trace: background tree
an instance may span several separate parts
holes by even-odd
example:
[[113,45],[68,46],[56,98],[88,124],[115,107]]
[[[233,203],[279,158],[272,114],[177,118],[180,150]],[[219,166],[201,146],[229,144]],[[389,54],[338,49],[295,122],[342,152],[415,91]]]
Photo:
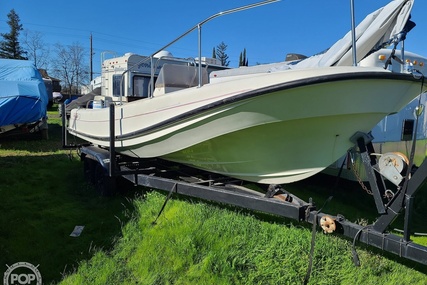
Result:
[[3,36],[3,41],[0,42],[0,58],[15,59],[27,59],[25,56],[26,52],[21,48],[19,40],[19,34],[23,29],[18,15],[13,8],[7,15],[8,19],[7,23],[10,28],[10,33],[1,33],[2,38]]
[[28,58],[33,61],[36,68],[40,69],[40,68],[44,69],[48,69],[49,57],[49,48],[44,42],[42,33],[38,32],[34,32],[24,31],[24,38],[23,42],[25,47],[26,47]]
[[86,55],[83,48],[80,44],[76,42],[69,46],[64,46],[59,43],[55,45],[56,54],[56,58],[52,59],[52,63],[55,68],[53,70],[55,76],[62,81],[64,85],[63,92],[70,94],[80,94],[80,86],[87,84],[89,80],[89,76],[88,67],[84,65]]
[[229,66],[230,61],[228,61],[229,56],[226,53],[227,45],[223,42],[221,42],[216,48],[216,50],[214,47],[216,58],[220,60],[221,64],[221,65],[225,66]]
[[244,48],[243,52],[240,53],[239,62],[239,66],[248,66],[248,59],[246,57],[246,49]]

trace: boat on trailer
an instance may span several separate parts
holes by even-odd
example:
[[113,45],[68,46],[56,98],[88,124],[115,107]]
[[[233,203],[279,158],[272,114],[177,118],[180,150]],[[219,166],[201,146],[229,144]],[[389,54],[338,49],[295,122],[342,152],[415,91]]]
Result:
[[42,130],[45,137],[47,134],[47,117],[48,95],[45,84],[41,75],[32,62],[28,60],[0,59],[0,137],[19,134],[33,133]]
[[[267,184],[279,184],[292,182],[307,178],[321,171],[341,157],[355,143],[354,136],[358,132],[367,133],[385,116],[397,112],[420,93],[424,92],[423,77],[424,67],[408,70],[404,68],[405,59],[396,57],[396,47],[414,24],[408,19],[414,0],[396,0],[371,14],[355,29],[355,43],[350,32],[323,54],[300,60],[250,68],[210,72],[208,78],[208,65],[203,66],[201,60],[185,64],[163,63],[158,73],[152,68],[150,80],[147,85],[149,96],[127,101],[124,96],[110,97],[101,95],[98,99],[114,103],[114,141],[116,152],[127,156],[141,158],[160,158],[189,165],[196,168],[244,180]],[[108,148],[110,140],[110,112],[108,108],[76,108],[71,111],[68,127],[70,133],[98,146]],[[387,55],[381,66],[364,66],[360,64],[383,54]],[[132,83],[120,78],[118,86],[126,85],[125,89],[132,89]],[[137,64],[152,63],[157,52]],[[352,66],[351,57],[353,51],[357,62],[356,66]],[[123,70],[120,74],[131,73],[133,69]],[[394,46],[390,51],[383,48],[389,45]]]
[[[268,185],[258,184],[259,188],[256,192],[252,188],[253,184],[230,177],[229,173],[222,171],[227,175],[214,174],[209,167],[207,172],[196,168],[189,163],[181,164],[165,160],[158,157],[152,157],[140,158],[134,154],[125,155],[126,151],[131,152],[133,146],[122,147],[126,140],[118,138],[123,132],[123,124],[117,124],[125,122],[123,112],[130,110],[122,106],[137,106],[146,112],[145,105],[137,105],[127,98],[108,98],[95,96],[94,100],[101,106],[102,100],[121,103],[109,104],[108,108],[95,108],[95,110],[82,110],[87,120],[86,115],[108,109],[109,113],[108,118],[109,126],[105,126],[105,122],[102,122],[102,126],[107,128],[110,134],[106,142],[103,136],[95,135],[95,140],[93,144],[85,145],[67,144],[67,132],[73,132],[72,123],[83,123],[78,120],[73,120],[73,116],[79,116],[80,112],[76,110],[71,111],[70,124],[67,128],[66,116],[62,116],[63,134],[63,148],[79,148],[79,153],[84,165],[84,172],[85,176],[98,192],[103,195],[109,195],[114,191],[119,178],[123,178],[129,181],[134,185],[139,185],[151,189],[163,190],[169,192],[158,216],[161,214],[167,202],[174,193],[190,197],[232,205],[260,212],[273,214],[277,217],[284,217],[313,224],[313,234],[311,239],[314,239],[317,225],[321,227],[325,233],[337,233],[347,237],[353,239],[353,245],[352,252],[354,261],[356,265],[360,264],[354,247],[357,241],[414,261],[427,265],[427,247],[418,244],[411,240],[412,231],[411,224],[415,194],[427,180],[427,161],[425,160],[415,172],[409,175],[409,168],[402,172],[403,176],[398,173],[399,178],[391,181],[396,184],[395,193],[385,188],[385,180],[396,174],[396,156],[389,161],[381,160],[377,163],[371,136],[370,134],[359,131],[347,139],[356,144],[360,151],[369,179],[369,183],[379,216],[377,220],[372,224],[364,226],[346,220],[344,216],[340,214],[333,216],[325,214],[318,210],[312,198],[307,202],[284,189],[280,185],[272,184]],[[260,122],[256,127],[260,128],[273,126],[278,123],[286,126],[285,122],[292,124],[297,121],[303,122],[302,118],[296,118],[283,122],[284,114],[278,112],[274,113],[278,118],[275,122],[272,118],[271,112],[267,113],[265,111],[269,106],[275,110],[282,108],[293,116],[299,112],[314,121],[309,114],[322,114],[317,107],[327,108],[329,110],[339,109],[329,106],[335,104],[348,113],[332,115],[316,116],[317,119],[329,118],[328,124],[335,124],[346,116],[351,116],[350,111],[356,111],[360,108],[364,111],[359,114],[359,118],[364,126],[371,124],[373,120],[370,116],[369,110],[376,114],[379,107],[386,96],[384,92],[389,92],[390,99],[399,104],[405,104],[397,99],[398,95],[388,88],[388,84],[401,89],[408,99],[408,93],[422,92],[423,84],[419,82],[420,71],[406,69],[403,73],[401,68],[405,60],[402,63],[403,53],[398,57],[395,49],[389,50],[380,49],[373,52],[359,63],[359,67],[320,67],[325,55],[312,58],[307,62],[297,60],[283,64],[273,64],[247,68],[244,73],[239,69],[211,72],[211,82],[202,86],[212,86],[216,84],[233,88],[233,82],[238,81],[249,84],[248,78],[254,79],[261,75],[268,82],[261,88],[256,86],[254,90],[245,91],[234,97],[225,96],[215,101],[213,97],[211,103],[200,108],[194,108],[192,112],[184,113],[187,117],[174,114],[174,108],[181,108],[182,103],[176,97],[191,97],[193,91],[189,92],[192,88],[187,88],[181,91],[175,91],[170,94],[165,90],[158,90],[157,96],[150,95],[147,99],[135,100],[148,103],[157,98],[169,98],[172,102],[169,109],[153,109],[153,113],[159,112],[159,116],[168,112],[173,112],[172,120],[149,127],[144,134],[154,136],[158,135],[158,140],[152,138],[153,142],[158,142],[165,139],[169,139],[175,143],[174,136],[178,136],[184,132],[190,131],[189,135],[198,136],[197,132],[191,133],[191,129],[201,127],[205,123],[205,128],[198,129],[206,133],[213,130],[213,126],[218,127],[217,120],[228,117],[223,114],[233,116],[237,110],[247,116],[242,118],[251,122],[256,119]],[[343,94],[349,92],[348,84],[352,83],[349,78],[353,78],[359,84],[350,86],[359,91],[356,98],[363,96],[360,100],[349,100],[345,95],[341,101],[348,100],[347,102],[338,101],[325,103],[320,101],[321,97],[327,100],[332,92],[322,91],[322,88],[331,91],[337,90]],[[262,139],[257,131],[256,136],[261,138],[252,141],[253,137],[246,142],[230,140],[221,142],[242,145],[262,142],[267,148],[272,138],[279,138],[289,140],[295,139],[295,137],[283,135],[283,129],[276,135],[273,130]],[[271,83],[280,74],[267,79],[266,73],[275,73],[279,70],[290,70],[301,62],[304,65],[311,65],[311,68],[302,68],[297,72],[282,73],[287,75],[291,74],[291,79],[275,85]],[[403,236],[394,234],[389,231],[391,225],[402,212],[404,212],[404,225]],[[264,96],[276,99],[283,97],[294,99],[281,106],[274,106],[267,100],[256,101]],[[291,134],[297,137],[292,148],[297,150],[302,137],[306,134],[304,129],[298,128],[298,124],[292,125],[299,131]],[[168,85],[161,77],[166,76],[159,72],[157,80],[158,88],[178,88],[175,84]],[[238,134],[243,134],[239,131],[246,129],[242,126],[245,122],[223,120],[224,124],[237,125],[238,130],[233,130]],[[129,83],[136,82],[125,76],[126,71],[122,73],[124,80],[119,81],[120,86],[125,86],[127,90],[132,90]],[[370,98],[364,97],[365,92],[369,93],[371,87],[376,87],[378,92],[372,95],[379,101],[374,101]],[[310,157],[304,148],[297,160],[310,161]],[[316,140],[324,136],[323,130],[334,130],[333,125],[328,128],[323,127],[320,132],[313,130],[317,135]],[[344,144],[343,139],[338,136],[334,142],[334,149],[340,144]],[[394,1],[393,4],[412,5],[412,1]],[[283,160],[282,153],[277,153],[270,159]],[[204,151],[211,152],[213,146],[207,143]],[[133,121],[137,125],[146,118],[139,114],[140,121]],[[342,107],[353,104],[359,105],[353,109]],[[313,92],[299,92],[307,86]],[[209,100],[201,92],[199,100]],[[305,98],[307,102],[298,101],[297,95]],[[310,260],[306,278],[307,279],[311,270],[311,262]],[[310,100],[317,100],[318,106],[311,105]],[[193,153],[189,151],[193,149],[188,149],[187,157],[192,157]],[[135,136],[131,135],[129,139],[134,139],[139,136],[135,132]],[[263,110],[264,118],[260,116],[258,110]],[[377,166],[382,163],[382,171],[378,171]],[[381,81],[384,85],[380,88],[377,81]],[[239,109],[240,105],[252,108]],[[321,151],[331,151],[329,147],[325,145],[326,149]],[[194,139],[181,136],[182,140]],[[314,240],[313,240],[311,252],[314,252]],[[341,98],[338,95],[328,99]],[[195,105],[198,100],[189,102]],[[86,135],[79,135],[84,138],[90,138]],[[198,67],[200,75],[201,60]],[[341,84],[348,87],[340,89]],[[153,94],[155,86],[151,84]],[[150,144],[141,144],[142,148]],[[367,101],[362,105],[361,99]],[[216,91],[217,87],[209,87]],[[66,106],[62,106],[63,114]],[[349,130],[354,127],[350,123]],[[163,130],[165,134],[157,134]],[[151,114],[143,112],[144,116]],[[374,66],[381,66],[380,70]],[[228,113],[227,105],[231,109]],[[153,115],[152,120],[158,118]],[[256,165],[251,169],[258,169]],[[156,74],[153,70],[150,75]],[[405,14],[399,10],[400,15]],[[373,18],[378,18],[376,13]],[[395,109],[400,109],[396,104]],[[369,117],[365,122],[364,117]],[[149,84],[153,82],[151,77]],[[300,105],[290,104],[294,102]],[[416,55],[407,54],[412,57]],[[300,111],[295,109],[301,107]],[[232,134],[225,134],[227,137]],[[328,202],[332,197],[327,198]],[[312,67],[318,65],[316,69]],[[256,107],[255,102],[259,103]],[[99,131],[103,134],[104,130]],[[313,73],[319,76],[315,77]],[[255,127],[246,127],[250,129]],[[394,109],[389,106],[387,108]],[[216,109],[217,113],[213,113]]]

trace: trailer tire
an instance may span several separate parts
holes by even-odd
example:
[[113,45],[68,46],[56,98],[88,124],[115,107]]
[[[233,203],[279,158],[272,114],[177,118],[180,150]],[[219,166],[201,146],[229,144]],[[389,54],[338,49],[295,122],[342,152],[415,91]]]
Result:
[[95,182],[94,185],[97,192],[102,196],[111,196],[115,193],[116,187],[116,178],[114,177],[110,177],[106,169],[103,167],[98,163],[96,163],[94,177]]
[[92,159],[91,159],[86,156],[83,159],[83,165],[84,163],[83,169],[84,173],[84,177],[86,181],[92,184],[95,184],[95,169],[97,162]]

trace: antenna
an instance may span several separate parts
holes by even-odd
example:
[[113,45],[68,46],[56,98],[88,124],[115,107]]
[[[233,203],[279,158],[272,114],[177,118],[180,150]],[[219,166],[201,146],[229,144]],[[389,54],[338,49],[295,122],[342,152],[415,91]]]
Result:
[[355,15],[354,4],[354,0],[350,0],[351,18],[351,25],[352,43],[352,48],[353,62],[353,66],[357,66],[357,59],[356,48],[356,44],[355,25]]

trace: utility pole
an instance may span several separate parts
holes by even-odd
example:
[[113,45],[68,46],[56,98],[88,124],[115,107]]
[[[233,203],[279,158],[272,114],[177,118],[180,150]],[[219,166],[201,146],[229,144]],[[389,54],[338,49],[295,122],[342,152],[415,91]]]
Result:
[[93,54],[92,37],[92,32],[90,35],[90,81],[94,80],[93,79]]

